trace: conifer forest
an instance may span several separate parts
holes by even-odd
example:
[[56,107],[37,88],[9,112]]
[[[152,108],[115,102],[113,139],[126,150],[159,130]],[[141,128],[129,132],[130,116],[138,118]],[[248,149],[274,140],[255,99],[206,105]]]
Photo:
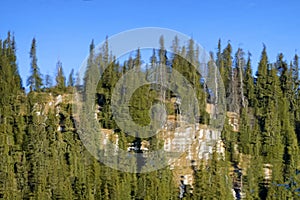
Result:
[[[207,64],[215,63],[206,73],[219,73],[224,89],[225,107],[224,124],[220,131],[209,128],[216,103],[217,95],[208,90],[206,81],[194,66],[199,66],[198,49],[192,38],[182,45],[175,36],[172,47],[166,47],[163,35],[157,39],[160,49],[151,49],[150,53],[143,55],[143,50],[137,49],[123,60],[116,59],[109,49],[110,45],[107,39],[96,54],[94,40],[86,46],[89,53],[86,71],[80,76],[75,69],[65,75],[62,61],[57,61],[55,77],[41,73],[37,54],[39,50],[38,37],[32,39],[28,56],[30,60],[30,74],[23,82],[19,70],[17,51],[18,39],[9,31],[6,37],[0,39],[0,199],[35,199],[39,200],[56,199],[152,200],[247,199],[300,199],[300,95],[299,58],[296,52],[292,60],[288,60],[283,53],[278,52],[276,60],[270,60],[268,56],[268,45],[262,45],[258,64],[252,61],[251,53],[239,48],[233,49],[230,42],[216,41],[215,51],[209,53],[210,59]],[[116,123],[112,103],[113,99],[121,104],[124,99],[115,99],[114,92],[125,92],[114,90],[126,73],[133,71],[146,77],[151,77],[151,69],[157,63],[165,65],[170,74],[176,69],[194,89],[199,112],[193,124],[184,121],[186,116],[180,112],[177,95],[174,91],[163,88],[162,84],[146,84],[134,90],[129,102],[129,113],[133,121],[141,126],[148,126],[151,120],[149,113],[154,104],[163,104],[166,110],[166,126],[160,126],[160,134],[144,137],[130,135]],[[77,122],[79,114],[73,108],[80,106],[74,99],[92,96],[79,112],[85,111],[91,115],[81,120],[91,121],[90,116],[97,123],[91,131],[98,132],[100,136],[94,140],[100,144],[99,157],[109,157],[111,149],[107,141],[127,153],[130,167],[135,167],[137,174],[112,168],[93,156],[85,146],[80,133],[85,132]],[[174,138],[180,129],[180,133],[194,134],[192,139],[195,143],[175,161],[156,170],[142,172],[145,168],[151,166],[151,162],[138,162],[137,153],[145,158],[151,152],[161,149],[166,150],[176,142]],[[204,142],[215,136],[211,135],[215,135],[217,143]],[[134,87],[135,83],[125,83],[129,87]],[[172,48],[173,53],[167,52],[166,48]],[[112,154],[119,154],[117,150]],[[198,127],[193,129],[187,127]]]

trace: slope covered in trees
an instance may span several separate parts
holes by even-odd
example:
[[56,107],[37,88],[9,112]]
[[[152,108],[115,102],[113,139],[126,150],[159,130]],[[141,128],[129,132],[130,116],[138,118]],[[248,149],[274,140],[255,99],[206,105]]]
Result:
[[[203,161],[201,165],[192,167],[194,179],[193,185],[179,187],[180,183],[176,183],[171,170],[167,167],[153,172],[145,173],[126,173],[109,168],[97,160],[87,151],[79,137],[72,106],[75,106],[72,97],[75,87],[82,87],[79,80],[74,79],[74,70],[69,74],[67,84],[62,63],[58,61],[55,85],[49,75],[44,76],[40,73],[36,52],[38,48],[34,38],[30,49],[31,73],[27,81],[30,90],[27,94],[22,86],[17,64],[15,39],[9,32],[6,38],[0,41],[0,199],[150,199],[231,199],[243,196],[247,199],[300,199],[300,169],[299,156],[300,122],[299,69],[299,59],[297,55],[288,63],[281,52],[275,61],[268,61],[267,46],[263,47],[255,76],[254,77],[250,53],[246,56],[242,49],[233,50],[229,42],[223,50],[219,40],[216,56],[211,52],[211,61],[215,60],[217,67],[224,82],[228,111],[237,113],[239,117],[239,128],[236,132],[226,121],[222,133],[222,140],[225,145],[225,158],[214,152],[209,160]],[[142,66],[141,53],[139,49],[123,63],[118,63],[110,53],[106,42],[99,54],[95,54],[93,41],[90,46],[90,56],[82,90],[85,95],[96,91],[94,102],[89,103],[99,105],[97,116],[98,123],[104,128],[112,130],[118,135],[120,148],[127,149],[128,143],[134,143],[137,147],[141,146],[141,138],[131,136],[119,129],[114,120],[111,110],[111,100],[114,87],[123,75],[135,66]],[[168,65],[170,70],[175,69],[182,74],[196,90],[200,109],[199,124],[209,124],[209,114],[205,112],[206,104],[213,102],[211,94],[205,90],[205,84],[200,81],[202,77],[191,64],[179,55],[187,55],[192,63],[197,65],[197,50],[191,39],[187,46],[180,47],[174,38],[174,54],[166,53],[162,37],[160,40],[161,48],[153,50],[149,63],[162,63]],[[168,90],[162,93],[161,85],[145,85],[134,92],[130,102],[130,114],[137,123],[146,126],[149,122],[149,108],[153,104],[163,100],[158,97],[164,96],[164,102],[170,115],[176,115],[171,99],[175,94]],[[153,136],[148,139],[151,151],[160,148],[161,142],[159,138]],[[92,87],[100,73],[103,74],[97,85]],[[136,73],[149,73],[147,66]]]

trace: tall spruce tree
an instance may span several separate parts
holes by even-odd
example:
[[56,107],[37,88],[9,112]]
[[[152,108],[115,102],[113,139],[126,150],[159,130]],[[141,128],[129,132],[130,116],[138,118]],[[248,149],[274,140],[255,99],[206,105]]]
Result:
[[68,79],[68,83],[66,84],[70,87],[73,87],[75,83],[74,76],[74,69],[72,69],[69,75]]
[[66,79],[64,75],[63,69],[61,61],[58,61],[57,64],[56,69],[57,67],[56,82],[56,86],[58,90],[63,92],[65,88],[65,79]]
[[261,58],[259,62],[258,69],[256,76],[257,76],[256,82],[255,93],[256,97],[255,106],[255,114],[259,123],[261,131],[265,131],[263,129],[263,125],[265,120],[266,110],[268,106],[267,102],[268,92],[267,86],[268,66],[269,64],[266,50],[266,46],[264,44],[263,49],[261,54]]
[[[226,93],[226,98],[228,99],[231,93],[230,85],[230,81],[231,82],[235,81],[233,80],[232,65],[232,47],[229,41],[227,45],[225,48],[222,53],[222,57],[224,66],[224,70],[221,74],[223,80]],[[229,105],[226,106],[229,107]],[[221,62],[220,60],[219,62]]]
[[30,63],[31,69],[30,67],[31,75],[28,77],[27,82],[27,86],[31,87],[30,88],[30,91],[40,91],[43,84],[42,83],[42,76],[40,72],[39,68],[37,64],[36,47],[36,40],[37,39],[33,38],[31,46],[30,53],[31,65]]
[[252,73],[251,59],[251,55],[252,54],[248,53],[248,57],[246,65],[245,76],[243,84],[244,86],[244,94],[248,102],[246,103],[250,106],[248,107],[253,107],[254,105],[255,96],[254,95],[254,79]]

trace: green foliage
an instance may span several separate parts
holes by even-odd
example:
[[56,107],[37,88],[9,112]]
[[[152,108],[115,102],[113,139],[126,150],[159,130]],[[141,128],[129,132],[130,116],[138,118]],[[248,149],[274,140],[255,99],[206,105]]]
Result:
[[74,69],[72,69],[69,75],[68,79],[68,83],[66,84],[70,87],[73,87],[75,85],[74,74]]
[[244,84],[244,94],[248,101],[249,108],[254,106],[255,99],[254,90],[255,89],[254,80],[252,73],[251,59],[250,58],[251,54],[249,53],[246,65],[245,76],[243,86]]
[[[51,78],[46,76],[43,92],[42,76],[39,71],[36,54],[36,40],[33,39],[30,52],[31,66],[31,74],[27,81],[30,91],[27,95],[23,90],[16,60],[16,46],[14,37],[9,32],[6,39],[0,41],[0,199],[147,199],[179,199],[179,186],[173,180],[174,173],[169,167],[144,174],[134,174],[117,171],[105,166],[89,154],[81,142],[78,133],[82,127],[76,127],[70,94],[74,84],[73,69],[70,73],[67,86],[61,63],[57,64],[56,86],[52,87]],[[234,199],[232,189],[236,183],[240,189],[239,194],[244,194],[245,199],[298,199],[300,186],[299,163],[300,118],[299,75],[298,57],[297,54],[289,65],[282,53],[278,58],[273,64],[269,62],[265,45],[262,51],[256,78],[252,75],[250,53],[246,62],[242,48],[238,49],[233,60],[230,42],[223,50],[219,40],[216,63],[225,85],[229,109],[238,115],[238,130],[232,129],[227,116],[221,135],[222,142],[225,147],[225,155],[221,156],[214,150],[210,158],[201,160],[201,164],[192,168],[194,181],[192,185],[187,186],[183,199]],[[95,54],[93,41],[90,46],[90,53],[84,78],[85,86],[81,92],[86,97],[87,105],[97,105],[83,107],[90,113],[97,113],[97,119],[102,128],[111,129],[118,136],[120,149],[127,150],[129,143],[134,143],[140,148],[136,151],[141,152],[141,138],[129,136],[117,127],[111,111],[111,100],[113,91],[120,78],[130,70],[134,70],[138,75],[150,76],[150,67],[158,63],[168,65],[171,71],[175,70],[182,74],[195,89],[200,109],[200,123],[205,124],[209,123],[209,115],[205,110],[209,95],[200,81],[202,77],[194,67],[199,67],[198,52],[193,40],[188,41],[188,45],[180,47],[178,38],[174,38],[173,47],[175,54],[167,54],[164,39],[160,37],[160,49],[154,50],[150,60],[151,64],[142,69],[142,54],[140,50],[121,65],[113,57],[109,52],[107,39],[99,54]],[[175,114],[172,98],[177,95],[171,90],[163,90],[162,85],[149,84],[135,90],[130,100],[130,115],[135,122],[143,126],[150,124],[149,111],[154,104],[159,103],[165,104],[169,116]],[[149,150],[152,151],[163,148],[163,140],[157,136],[145,138],[150,144]],[[149,161],[138,165],[134,152],[129,152],[134,169],[152,166]],[[139,83],[128,80],[125,84],[130,89]],[[55,99],[59,93],[65,99],[55,105]],[[214,60],[212,52],[208,65],[212,66]],[[210,68],[208,73],[216,74],[217,68]],[[89,116],[81,120],[91,121]],[[120,105],[125,99],[119,98]],[[103,157],[103,151],[98,152]],[[213,99],[209,103],[215,103]],[[95,127],[92,131],[98,131]]]
[[65,83],[65,79],[67,78],[65,78],[62,66],[62,64],[59,60],[57,63],[57,69],[56,82],[56,86],[59,91],[63,92],[66,86]]
[[43,84],[42,83],[42,78],[40,73],[39,68],[37,64],[36,47],[36,40],[37,39],[33,38],[30,51],[31,67],[31,75],[28,77],[27,82],[27,86],[31,87],[30,88],[30,91],[40,91],[41,88]]

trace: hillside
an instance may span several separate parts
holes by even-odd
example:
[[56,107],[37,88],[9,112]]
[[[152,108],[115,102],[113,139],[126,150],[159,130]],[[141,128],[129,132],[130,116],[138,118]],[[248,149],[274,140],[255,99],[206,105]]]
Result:
[[[279,54],[277,61],[268,61],[267,48],[263,47],[257,73],[253,75],[250,54],[246,59],[243,51],[240,47],[234,55],[230,43],[222,50],[220,40],[215,59],[213,53],[207,64],[207,74],[200,74],[196,68],[200,66],[193,40],[188,41],[187,46],[178,47],[178,54],[167,52],[163,46],[163,37],[161,37],[161,49],[154,49],[149,63],[145,66],[139,48],[123,64],[115,60],[108,49],[109,45],[105,44],[99,53],[95,53],[93,41],[90,46],[90,54],[82,80],[76,80],[71,73],[67,82],[63,72],[62,63],[57,64],[56,84],[51,84],[50,78],[44,80],[39,71],[36,53],[36,44],[34,39],[30,50],[31,74],[27,81],[29,92],[24,91],[18,69],[14,37],[9,35],[0,43],[0,199],[164,199],[297,199],[300,195],[300,166],[299,159],[300,119],[299,70],[297,54],[291,62],[285,61],[283,54]],[[224,88],[220,86],[221,81],[208,79],[219,72]],[[186,55],[193,59],[187,61]]]

